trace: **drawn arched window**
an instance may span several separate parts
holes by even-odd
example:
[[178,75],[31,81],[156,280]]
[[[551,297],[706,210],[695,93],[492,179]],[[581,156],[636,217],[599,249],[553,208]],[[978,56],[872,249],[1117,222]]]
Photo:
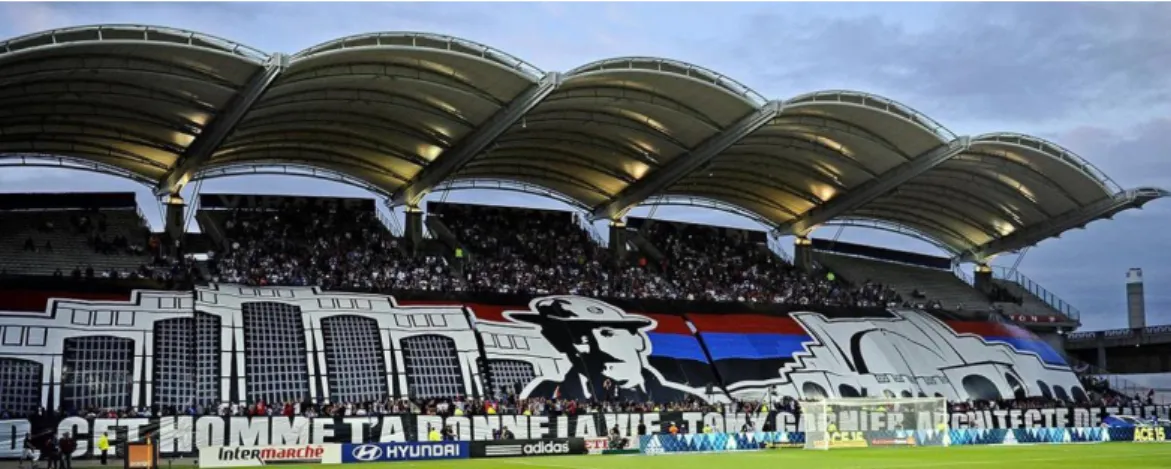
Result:
[[1089,400],[1088,396],[1084,390],[1079,386],[1074,386],[1071,390],[1074,401],[1080,403],[1088,402]]
[[1070,400],[1069,396],[1064,387],[1060,386],[1054,386],[1053,389],[1054,397],[1060,400],[1068,402]]
[[824,387],[814,382],[806,382],[802,387],[802,397],[806,399],[822,399],[828,397],[828,395]]
[[408,337],[400,341],[407,380],[409,397],[417,399],[446,398],[467,395],[455,342],[452,338],[433,334]]
[[289,304],[272,302],[249,302],[242,305],[245,358],[246,399],[252,403],[262,399],[273,406],[287,401],[300,401],[308,398],[310,393],[306,342],[300,308]]
[[371,318],[351,315],[327,317],[321,323],[331,402],[366,402],[386,399],[389,395],[387,376],[388,372],[382,342],[379,336],[377,321]]
[[1049,386],[1044,382],[1038,379],[1037,383],[1041,396],[1047,399],[1052,399],[1052,394]]
[[845,384],[840,384],[839,387],[839,397],[844,398],[851,398],[862,397],[862,393],[859,392],[855,387]]
[[986,377],[979,375],[968,375],[962,379],[963,386],[970,399],[977,400],[997,400],[1001,398],[1001,394],[994,383]]
[[534,368],[531,363],[518,360],[502,359],[490,359],[488,364],[492,379],[491,393],[507,393],[511,390],[518,394],[530,383],[536,378]]
[[24,359],[3,357],[0,361],[0,409],[10,410],[17,415],[24,415],[41,406],[42,391],[43,367],[40,363]]
[[1011,373],[1006,373],[1005,378],[1015,398],[1020,399],[1027,397],[1027,391],[1019,379]]
[[189,317],[175,318],[158,321],[154,324],[153,369],[153,403],[162,406],[171,406],[181,411],[194,402],[202,407],[216,405],[220,402],[221,378],[221,317],[197,311],[194,319]]
[[64,409],[80,410],[90,408],[125,408],[130,405],[133,388],[134,340],[108,336],[88,336],[65,339],[63,345],[62,386],[61,402]]

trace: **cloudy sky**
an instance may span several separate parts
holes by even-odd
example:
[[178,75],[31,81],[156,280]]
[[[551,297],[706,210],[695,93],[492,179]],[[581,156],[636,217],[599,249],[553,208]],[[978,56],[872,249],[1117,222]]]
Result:
[[[1171,188],[1171,34],[1171,4],[1010,4],[687,3],[325,4],[172,4],[72,4],[0,3],[0,38],[82,24],[127,23],[171,26],[222,36],[271,52],[293,52],[337,37],[375,31],[424,31],[458,36],[494,46],[548,70],[565,70],[601,58],[637,55],[660,56],[702,65],[733,77],[769,97],[782,98],[823,89],[851,89],[881,94],[917,109],[964,136],[994,131],[1020,131],[1053,140],[1089,159],[1125,187],[1152,186]],[[1020,261],[1021,271],[1081,310],[1086,329],[1125,327],[1124,273],[1133,266],[1145,269],[1149,323],[1171,324],[1171,202],[1162,201],[1037,246]],[[136,190],[151,222],[159,223],[157,208],[143,188],[122,180],[58,171],[5,169],[0,172],[0,191]],[[221,179],[203,185],[203,192],[246,192],[369,196],[346,186],[277,178]],[[847,230],[840,239],[932,253],[934,249],[922,243],[867,230]],[[717,213],[661,209],[655,216],[755,228],[752,222]],[[551,207],[556,204],[528,197],[461,192],[448,199]],[[997,264],[1014,265],[1017,256],[1000,257]],[[834,237],[837,230],[826,228],[814,236]]]

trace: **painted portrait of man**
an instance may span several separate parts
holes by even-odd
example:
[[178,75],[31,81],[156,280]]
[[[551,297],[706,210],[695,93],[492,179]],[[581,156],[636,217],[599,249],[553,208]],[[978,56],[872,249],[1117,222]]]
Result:
[[525,388],[522,396],[586,400],[676,401],[694,395],[665,383],[658,372],[647,362],[652,348],[646,332],[655,327],[654,321],[642,316],[630,314],[610,304],[594,299],[572,296],[558,296],[536,299],[531,306],[531,311],[511,312],[504,313],[510,320],[536,325],[545,339],[559,352],[569,359],[571,366],[561,377],[540,377]]

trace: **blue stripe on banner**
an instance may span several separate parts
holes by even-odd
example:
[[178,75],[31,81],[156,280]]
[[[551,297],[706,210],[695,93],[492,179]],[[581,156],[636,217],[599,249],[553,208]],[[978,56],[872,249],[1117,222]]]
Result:
[[708,361],[697,339],[692,336],[688,335],[648,332],[647,335],[652,345],[651,356],[657,356],[688,360],[693,360],[706,363]]
[[1042,341],[1009,337],[985,337],[986,341],[991,342],[1000,342],[1008,344],[1017,350],[1023,352],[1032,352],[1040,356],[1043,362],[1054,365],[1068,366],[1063,357],[1058,353],[1048,344]]
[[731,359],[790,359],[796,353],[804,350],[802,344],[813,340],[807,335],[767,334],[723,333],[700,333],[711,355],[712,360]]

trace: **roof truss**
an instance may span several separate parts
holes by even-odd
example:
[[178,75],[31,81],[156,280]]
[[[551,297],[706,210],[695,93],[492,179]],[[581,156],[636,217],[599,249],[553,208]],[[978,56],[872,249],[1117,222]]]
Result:
[[187,147],[176,163],[162,178],[156,188],[156,195],[160,196],[177,194],[198,170],[203,165],[208,162],[214,153],[234,130],[237,125],[277,78],[288,66],[288,57],[282,54],[274,54],[262,70],[258,71],[250,80],[248,84],[238,92],[231,102],[210,121]]
[[672,185],[710,161],[715,157],[742,139],[770,122],[781,113],[782,105],[777,101],[771,101],[702,143],[692,150],[630,185],[610,200],[592,209],[591,216],[595,219],[607,218],[618,219],[635,206]]

